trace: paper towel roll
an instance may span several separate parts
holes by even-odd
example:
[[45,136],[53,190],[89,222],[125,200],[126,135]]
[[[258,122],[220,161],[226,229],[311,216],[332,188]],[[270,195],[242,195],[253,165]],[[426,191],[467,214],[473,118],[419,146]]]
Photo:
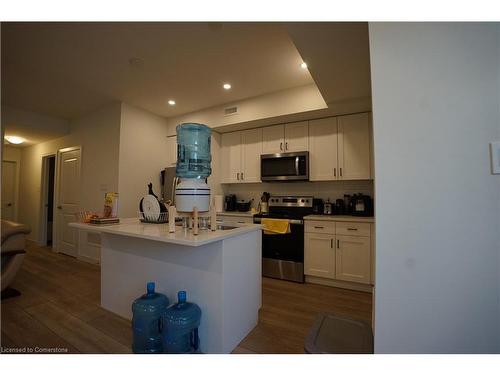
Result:
[[221,195],[215,195],[214,200],[215,198],[215,204],[216,212],[222,212],[223,210],[223,196]]

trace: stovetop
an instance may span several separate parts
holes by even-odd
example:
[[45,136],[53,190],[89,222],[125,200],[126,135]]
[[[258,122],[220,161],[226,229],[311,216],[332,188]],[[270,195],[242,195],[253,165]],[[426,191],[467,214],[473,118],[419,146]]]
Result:
[[254,217],[262,218],[263,217],[290,219],[301,219],[305,216],[312,214],[313,210],[312,204],[313,198],[312,196],[271,196],[269,202],[269,213],[262,213],[254,215]]

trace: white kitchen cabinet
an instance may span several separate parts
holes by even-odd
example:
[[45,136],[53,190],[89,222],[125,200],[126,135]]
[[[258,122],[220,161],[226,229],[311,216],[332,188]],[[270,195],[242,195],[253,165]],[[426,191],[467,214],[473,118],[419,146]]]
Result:
[[230,133],[224,133],[221,137],[221,183],[235,183],[239,182],[239,175],[241,172],[241,132],[234,132]]
[[336,180],[338,172],[337,161],[337,144],[338,140],[337,125],[337,117],[332,117],[314,120],[309,121],[309,141],[310,163],[310,181],[321,181]]
[[242,155],[240,182],[246,183],[255,182],[261,182],[260,169],[260,156],[262,153],[262,131],[261,127],[256,129],[246,130],[241,132]]
[[241,183],[260,182],[260,156],[262,152],[262,129],[250,129],[252,130],[241,131],[221,134],[221,183]]
[[175,166],[177,161],[177,141],[176,136],[170,136],[168,137],[167,138],[167,166]]
[[371,134],[370,118],[368,113],[357,114],[313,120],[309,122],[310,177],[310,181],[346,180],[371,179],[371,144],[370,140]]
[[371,280],[371,242],[370,237],[337,235],[336,237],[335,266],[336,270],[335,275],[336,279],[346,281],[370,284]]
[[263,154],[281,153],[284,152],[284,125],[277,125],[273,126],[263,127],[263,141],[262,150]]
[[335,273],[336,269],[335,264],[336,259],[335,256],[335,235],[316,233],[305,233],[304,240],[304,274],[307,275],[328,278],[335,278]]
[[308,121],[303,121],[301,122],[291,123],[266,127],[263,128],[263,143],[262,152],[265,154],[291,152],[307,151],[309,147],[308,139],[309,135],[309,128]]
[[338,155],[339,177],[344,180],[367,179],[371,179],[371,172],[370,128],[369,113],[362,113],[345,116],[338,117]]
[[309,149],[308,141],[309,133],[309,126],[308,121],[302,121],[293,123],[285,124],[284,129],[285,133],[285,152],[293,152],[308,151]]

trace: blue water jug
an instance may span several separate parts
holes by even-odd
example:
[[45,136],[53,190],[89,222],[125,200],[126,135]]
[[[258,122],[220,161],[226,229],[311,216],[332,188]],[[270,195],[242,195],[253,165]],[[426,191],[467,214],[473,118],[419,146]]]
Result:
[[184,123],[177,126],[176,130],[177,136],[177,153],[176,176],[182,178],[193,178],[204,179],[210,176],[211,172],[211,129],[206,125],[194,123]]
[[195,303],[186,302],[186,291],[178,291],[178,302],[167,308],[163,316],[163,340],[164,352],[169,353],[194,353],[199,351],[199,341],[198,328],[200,324],[201,314],[201,309]]
[[165,295],[155,292],[155,282],[147,282],[147,293],[134,301],[132,305],[133,319],[132,317],[133,337],[133,346],[132,348],[134,353],[163,353],[162,337],[161,333],[162,329],[162,322],[161,318],[169,304],[169,300]]

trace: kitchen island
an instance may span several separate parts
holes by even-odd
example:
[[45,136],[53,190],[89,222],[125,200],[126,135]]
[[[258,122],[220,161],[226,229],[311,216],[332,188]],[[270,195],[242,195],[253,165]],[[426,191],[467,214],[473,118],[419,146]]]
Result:
[[101,233],[101,306],[127,319],[131,319],[131,306],[134,299],[145,293],[145,288],[148,281],[156,281],[157,291],[167,295],[171,303],[176,302],[177,291],[186,289],[189,300],[198,304],[203,312],[199,329],[201,349],[203,353],[230,353],[247,334],[256,326],[261,305],[261,226],[250,224],[221,229],[215,231],[203,230],[196,236],[189,230],[177,226],[175,233],[169,233],[167,224],[144,224],[135,219],[123,219],[120,224],[101,226],[79,223],[69,224],[76,229]]

